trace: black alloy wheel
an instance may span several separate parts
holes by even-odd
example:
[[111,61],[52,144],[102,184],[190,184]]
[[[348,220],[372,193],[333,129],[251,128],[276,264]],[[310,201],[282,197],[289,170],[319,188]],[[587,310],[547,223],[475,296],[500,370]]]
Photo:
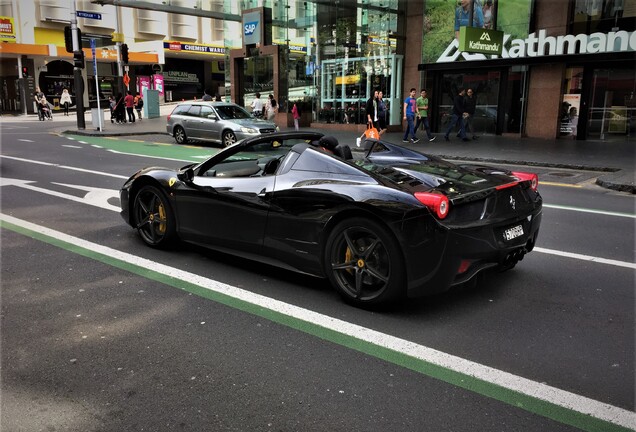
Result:
[[178,144],[184,144],[188,142],[187,134],[186,133],[183,127],[179,126],[176,126],[173,132],[175,140]]
[[387,228],[376,222],[365,218],[352,218],[340,222],[331,232],[326,243],[325,256],[325,270],[330,281],[345,300],[358,306],[373,306],[388,303],[402,297],[405,292],[404,276],[405,272],[402,252],[397,241]]
[[176,238],[176,234],[175,221],[172,210],[165,195],[157,188],[150,185],[145,185],[136,195],[134,201],[134,225],[142,239],[149,246],[160,248],[166,248],[172,245]]
[[222,142],[224,147],[227,147],[237,142],[237,138],[234,132],[230,131],[225,131],[223,134],[222,138]]

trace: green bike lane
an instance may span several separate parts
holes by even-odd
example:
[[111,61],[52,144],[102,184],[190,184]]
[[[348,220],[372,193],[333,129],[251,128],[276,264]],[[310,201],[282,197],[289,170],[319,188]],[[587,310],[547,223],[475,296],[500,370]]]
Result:
[[156,141],[157,136],[152,135],[148,135],[146,139],[142,139],[130,137],[84,136],[69,134],[61,134],[59,135],[73,141],[103,148],[117,153],[173,160],[177,160],[195,162],[200,162],[217,153],[221,150],[220,148],[192,145],[179,145],[175,143],[165,143]]

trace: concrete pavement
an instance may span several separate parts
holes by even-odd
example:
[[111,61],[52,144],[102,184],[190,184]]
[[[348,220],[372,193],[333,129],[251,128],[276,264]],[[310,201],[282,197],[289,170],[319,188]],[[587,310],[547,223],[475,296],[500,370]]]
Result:
[[[636,194],[635,176],[636,156],[635,142],[627,138],[620,141],[579,141],[567,139],[546,140],[508,136],[483,135],[477,140],[465,142],[453,137],[450,142],[445,141],[442,133],[435,134],[437,139],[430,143],[422,131],[418,131],[419,143],[402,143],[402,132],[387,133],[382,137],[388,141],[413,148],[451,160],[477,161],[509,165],[527,165],[541,167],[560,168],[595,171],[600,172],[595,183],[606,188]],[[97,136],[129,136],[149,134],[166,134],[166,117],[174,107],[174,103],[160,106],[160,116],[121,125],[110,123],[109,113],[105,112],[105,122],[101,131],[93,126],[90,111],[85,114],[86,129],[78,131],[74,112],[68,118],[56,112],[54,121],[60,124],[56,130],[63,133]],[[354,146],[357,133],[327,129],[303,128],[305,130],[315,130],[335,137],[341,142]],[[36,115],[18,116],[5,116],[0,117],[0,123],[16,121],[24,122],[38,121]],[[291,129],[284,126],[281,130]]]

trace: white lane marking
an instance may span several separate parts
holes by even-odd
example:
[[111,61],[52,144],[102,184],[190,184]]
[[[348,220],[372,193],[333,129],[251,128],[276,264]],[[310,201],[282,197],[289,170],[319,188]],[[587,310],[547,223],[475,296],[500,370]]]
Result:
[[117,212],[120,212],[120,207],[107,203],[110,198],[118,198],[118,191],[109,189],[96,188],[78,185],[71,185],[60,183],[53,183],[79,190],[87,191],[84,197],[80,197],[31,185],[34,181],[7,178],[2,177],[0,180],[0,187],[7,186],[14,186],[29,190],[34,191],[61,198]]
[[81,146],[69,145],[63,144],[62,147],[73,148],[84,148]]
[[23,162],[36,164],[41,165],[54,167],[92,174],[105,176],[123,179],[128,179],[130,176],[125,176],[119,175],[98,171],[91,170],[75,167],[62,165],[58,164],[39,161],[4,155],[0,155],[0,158],[4,158],[18,161]]
[[[109,149],[106,151],[116,154],[124,155],[129,156],[133,156],[146,158],[150,158],[174,161],[190,163],[194,162],[192,160],[173,158],[158,156],[145,155],[141,154],[129,153],[115,150],[111,149]],[[209,155],[207,156],[199,156],[203,158],[207,158],[212,157]]]
[[23,139],[18,139],[18,141],[33,143],[34,142],[33,140]]
[[636,270],[636,264],[634,263],[608,259],[586,255],[568,252],[547,249],[539,247],[535,247],[533,251],[560,256],[564,257],[593,262],[610,265],[628,268]]
[[549,204],[544,203],[543,206],[545,208],[550,208],[562,210],[574,211],[588,213],[599,214],[613,216],[631,218],[636,219],[636,214],[624,213],[620,212],[616,212],[601,210],[582,208]]
[[165,275],[200,286],[206,289],[310,323],[345,335],[437,365],[443,368],[473,377],[562,407],[629,428],[636,424],[636,413],[624,409],[502,371],[390,335],[264,296],[257,294],[201,276],[75,237],[7,215],[0,213],[0,219],[10,223],[115,259]]

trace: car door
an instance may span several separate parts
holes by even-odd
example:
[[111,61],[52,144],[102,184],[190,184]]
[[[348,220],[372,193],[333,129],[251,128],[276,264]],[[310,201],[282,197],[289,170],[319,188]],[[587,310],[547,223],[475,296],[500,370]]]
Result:
[[219,122],[218,115],[215,111],[211,106],[201,106],[200,116],[202,120],[201,127],[201,137],[209,140],[220,141],[220,126]]
[[[183,185],[176,190],[177,214],[180,235],[184,240],[224,248],[228,248],[253,253],[260,253],[270,205],[270,197],[275,185],[275,175],[260,176],[257,160],[241,162],[234,175],[229,171],[223,171],[226,175],[214,176],[215,172],[213,168],[205,175],[195,176],[191,183]],[[253,168],[249,165],[253,162]]]
[[200,113],[201,107],[197,105],[192,105],[188,111],[184,113],[183,120],[183,125],[187,135],[190,138],[199,138],[201,135],[201,122]]

